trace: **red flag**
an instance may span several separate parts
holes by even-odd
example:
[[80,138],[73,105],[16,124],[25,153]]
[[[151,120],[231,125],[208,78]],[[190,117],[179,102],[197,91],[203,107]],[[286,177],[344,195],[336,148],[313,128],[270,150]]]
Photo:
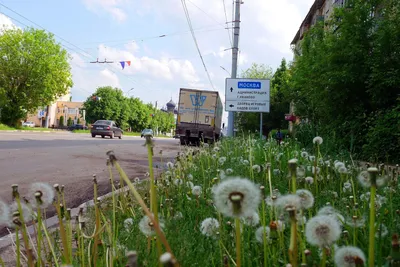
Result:
[[127,66],[130,66],[131,62],[132,61],[127,61],[125,62],[129,65]]

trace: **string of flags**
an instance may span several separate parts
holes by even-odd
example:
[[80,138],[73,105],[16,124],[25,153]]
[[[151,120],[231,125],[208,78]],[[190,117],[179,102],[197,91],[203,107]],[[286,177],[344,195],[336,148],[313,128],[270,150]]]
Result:
[[[123,70],[125,68],[126,64],[129,66],[131,65],[131,61],[119,61],[120,64]],[[107,61],[107,59],[106,59],[103,61],[99,61],[97,57],[96,61],[92,61],[89,63],[104,63],[102,64],[107,63],[114,63],[114,61]]]
[[120,61],[120,63],[123,70],[125,67],[125,62],[129,67],[131,65],[131,61]]

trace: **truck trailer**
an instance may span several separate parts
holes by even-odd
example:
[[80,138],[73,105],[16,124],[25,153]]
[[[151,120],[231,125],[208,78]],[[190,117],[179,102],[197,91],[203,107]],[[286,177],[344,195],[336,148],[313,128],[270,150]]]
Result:
[[199,145],[201,141],[207,143],[212,143],[220,139],[221,133],[221,127],[223,111],[223,107],[221,99],[217,91],[190,89],[181,88],[179,96],[177,121],[176,122],[176,135],[180,140],[181,145],[187,145],[192,144]]

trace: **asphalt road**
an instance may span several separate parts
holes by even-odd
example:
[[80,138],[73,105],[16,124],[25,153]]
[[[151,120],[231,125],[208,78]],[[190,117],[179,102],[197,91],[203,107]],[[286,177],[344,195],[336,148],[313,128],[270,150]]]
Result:
[[[93,138],[87,134],[76,134],[68,132],[58,133],[0,132],[0,199],[11,202],[11,184],[19,184],[21,195],[31,199],[29,189],[31,182],[46,182],[52,185],[56,183],[65,186],[67,206],[71,208],[78,206],[93,197],[93,189],[92,182],[93,174],[97,175],[101,195],[110,191],[108,170],[106,164],[106,153],[109,149],[114,151],[121,165],[132,180],[136,177],[143,178],[148,170],[147,155],[147,148],[143,146],[144,138],[124,136],[123,139]],[[180,149],[178,141],[174,139],[154,138],[154,161],[156,165],[161,167],[161,161],[165,162],[172,159]],[[163,149],[162,160],[159,153]]]

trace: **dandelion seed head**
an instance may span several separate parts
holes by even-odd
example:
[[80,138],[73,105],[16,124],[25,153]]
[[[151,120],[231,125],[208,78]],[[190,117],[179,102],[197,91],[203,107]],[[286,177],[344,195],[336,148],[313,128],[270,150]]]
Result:
[[277,199],[276,204],[277,207],[282,210],[292,209],[299,210],[301,209],[301,200],[299,196],[294,194],[289,194],[280,197]]
[[130,231],[133,225],[133,220],[132,218],[128,218],[124,220],[124,228],[128,231]]
[[258,228],[255,233],[256,240],[260,243],[263,243],[264,241],[264,235],[266,240],[268,243],[270,240],[270,227],[266,226],[264,227],[262,226]]
[[299,166],[301,167],[297,167],[296,172],[297,177],[301,178],[305,176],[306,172],[307,171],[303,168],[305,167]]
[[[154,227],[154,225],[151,220],[148,216],[145,216],[140,220],[139,224],[139,228],[141,232],[147,236],[154,236],[156,233]],[[159,220],[159,225],[161,229],[164,228],[164,224],[162,220]]]
[[383,237],[387,236],[389,232],[387,227],[383,224],[379,224],[375,226],[376,231],[375,235],[377,238],[382,237]]
[[357,177],[358,180],[363,187],[367,188],[371,186],[371,182],[368,171],[362,171]]
[[317,136],[313,138],[313,144],[321,145],[323,142],[323,138],[319,136]]
[[260,202],[261,197],[261,193],[258,187],[254,183],[247,179],[243,179],[238,177],[232,177],[234,178],[227,179],[221,182],[215,189],[213,193],[214,195],[214,202],[217,208],[220,212],[226,216],[235,218],[239,217],[243,217],[251,215],[257,209]]
[[166,264],[172,261],[173,258],[171,253],[167,252],[166,252],[161,255],[159,261],[160,259],[160,263],[165,264]]
[[306,183],[309,184],[313,184],[314,180],[314,178],[312,177],[306,177],[305,180]]
[[38,198],[40,198],[41,203],[39,203],[36,199],[32,202],[35,207],[46,208],[52,204],[54,200],[55,194],[54,188],[50,185],[46,183],[38,182],[32,184],[30,189],[32,197],[33,196],[37,196],[34,194],[38,193]]
[[174,179],[173,184],[174,182],[174,185],[178,186],[182,185],[183,181],[184,180],[177,178],[179,179]]
[[190,181],[194,180],[193,179],[193,175],[192,174],[188,174],[187,179]]
[[10,216],[11,214],[9,206],[4,202],[0,200],[0,225],[5,225],[9,224],[10,220],[11,220]]
[[346,167],[345,166],[341,166],[338,168],[338,172],[341,174],[346,174],[348,171]]
[[308,157],[308,153],[306,151],[302,151],[301,154],[302,159],[303,158],[307,158]]
[[337,266],[344,267],[354,267],[358,265],[356,263],[360,264],[357,266],[363,266],[366,261],[366,259],[365,255],[362,250],[357,247],[351,246],[344,246],[346,247],[341,247],[335,250],[334,261]]
[[233,172],[233,170],[229,168],[227,169],[225,170],[227,171],[225,171],[227,175],[231,175]]
[[256,212],[255,211],[252,215],[244,217],[241,218],[242,222],[245,224],[253,227],[258,225],[260,222],[260,218],[258,213]]
[[345,167],[345,164],[342,162],[338,161],[337,160],[334,164],[335,169],[339,169],[341,167]]
[[252,167],[253,171],[257,172],[255,173],[260,173],[261,171],[261,167],[258,165],[253,165]]
[[200,196],[202,192],[202,190],[201,186],[194,186],[192,189],[192,194],[195,196]]
[[214,237],[218,231],[220,225],[217,219],[213,218],[207,218],[201,222],[200,230],[203,235],[210,237]]
[[302,189],[300,189],[296,191],[296,196],[297,194],[300,198],[300,202],[301,208],[305,209],[309,209],[310,208],[314,205],[314,197],[312,193],[308,190]]
[[339,222],[334,218],[330,216],[324,215],[317,215],[309,220],[306,225],[306,229],[305,232],[307,241],[311,244],[320,247],[324,247],[332,245],[335,241],[339,239],[341,232],[341,228]]
[[345,221],[344,217],[334,208],[333,207],[328,205],[320,209],[317,213],[317,215],[324,215],[332,217],[337,220],[341,226]]
[[167,162],[166,165],[168,169],[173,169],[174,167],[174,163],[170,162]]
[[[21,202],[20,204],[21,206],[22,214],[25,224],[33,219],[33,215],[30,208],[25,203]],[[13,214],[17,212],[19,213],[18,204],[17,202],[13,202],[10,206],[9,208],[10,214],[10,219],[13,219]],[[13,222],[11,222],[9,226],[12,227],[14,227],[15,226]]]
[[223,165],[226,161],[226,157],[220,157],[218,160],[219,165]]
[[191,189],[195,186],[194,185],[192,182],[188,181],[187,183],[186,181],[186,186]]

